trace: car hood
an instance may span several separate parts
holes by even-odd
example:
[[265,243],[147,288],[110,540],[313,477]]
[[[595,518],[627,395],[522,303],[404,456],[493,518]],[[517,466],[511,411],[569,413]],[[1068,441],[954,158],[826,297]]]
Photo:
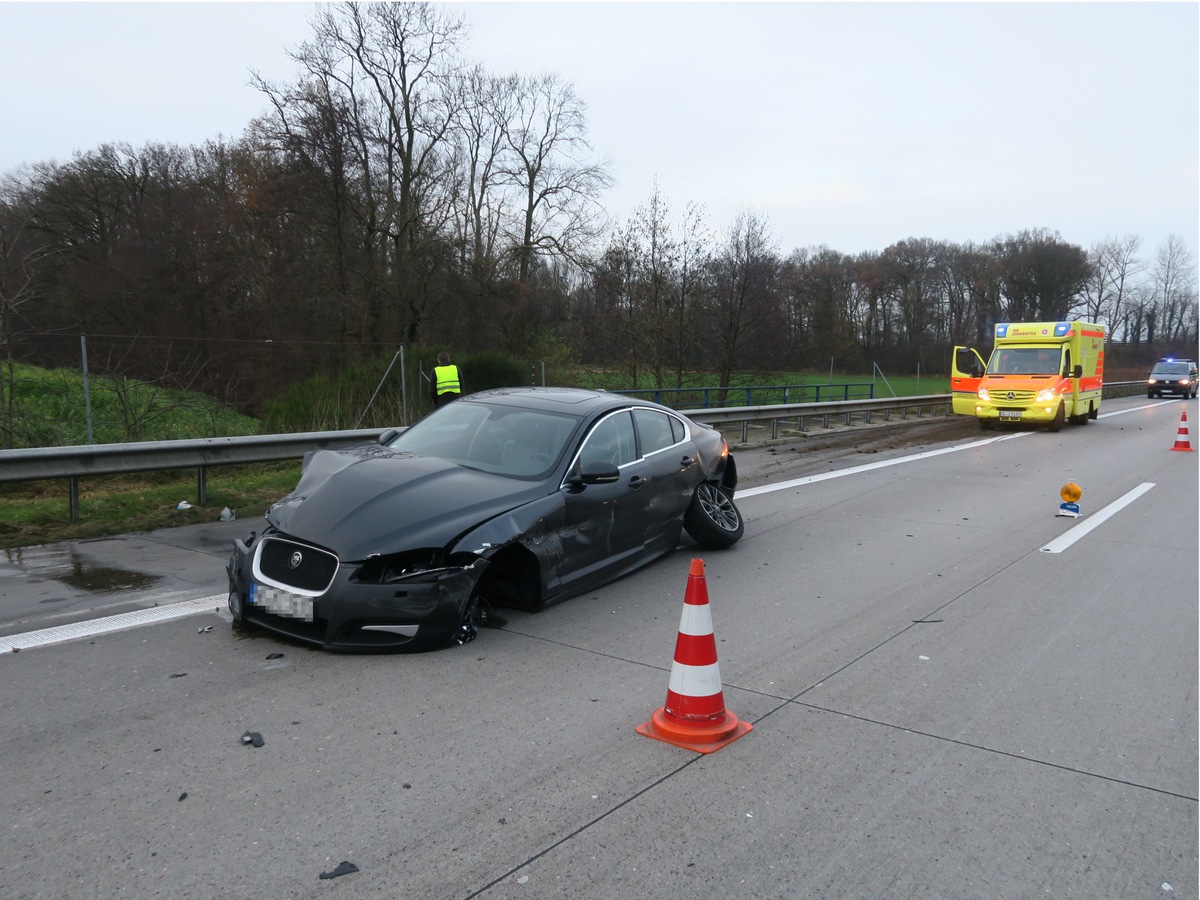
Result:
[[285,534],[332,550],[343,560],[361,560],[372,554],[446,546],[459,535],[492,518],[546,494],[543,482],[533,483],[483,472],[439,459],[392,451],[386,447],[369,446],[347,450],[320,450],[310,456],[295,490],[268,510],[267,520]]

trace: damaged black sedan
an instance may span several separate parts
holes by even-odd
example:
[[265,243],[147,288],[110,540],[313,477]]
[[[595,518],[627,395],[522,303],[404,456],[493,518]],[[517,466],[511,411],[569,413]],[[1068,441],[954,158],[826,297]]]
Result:
[[307,457],[296,489],[269,509],[263,533],[236,542],[229,564],[229,607],[236,620],[334,650],[421,650],[468,642],[496,606],[535,610],[613,580],[675,549],[684,529],[702,549],[724,549],[742,537],[743,521],[733,499],[738,474],[726,442],[718,432],[663,406],[618,395],[563,388],[499,389],[471,395],[442,407],[405,431],[384,433],[378,443],[347,450],[320,450]]

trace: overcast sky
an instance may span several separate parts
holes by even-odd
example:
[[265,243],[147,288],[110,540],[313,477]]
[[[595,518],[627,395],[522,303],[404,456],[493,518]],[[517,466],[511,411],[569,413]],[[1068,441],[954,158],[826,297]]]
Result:
[[[457,4],[471,26],[467,55],[496,74],[554,72],[573,84],[588,108],[589,138],[619,181],[603,203],[619,224],[658,187],[677,215],[693,200],[706,206],[713,230],[724,231],[743,207],[766,215],[781,252],[822,244],[846,253],[880,249],[911,236],[977,244],[1024,229],[1047,228],[1086,248],[1105,238],[1139,234],[1146,259],[1173,233],[1196,255],[1200,217],[1200,20],[1197,3],[539,3]],[[311,36],[308,3],[0,3],[0,176],[26,163],[68,160],[104,142],[198,144],[217,137],[236,138],[265,105],[247,82],[251,68],[276,81],[290,81],[296,72],[285,52]]]

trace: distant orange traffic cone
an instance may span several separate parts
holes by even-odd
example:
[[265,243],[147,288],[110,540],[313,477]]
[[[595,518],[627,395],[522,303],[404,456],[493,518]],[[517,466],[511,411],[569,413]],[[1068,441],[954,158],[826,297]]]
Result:
[[705,577],[703,559],[692,559],[665,705],[654,712],[652,718],[635,729],[642,735],[706,754],[718,750],[752,730],[752,726],[725,709]]
[[1175,443],[1171,450],[1174,451],[1193,452],[1193,448],[1191,447],[1188,433],[1186,409],[1182,413],[1180,425],[1177,434],[1177,438]]

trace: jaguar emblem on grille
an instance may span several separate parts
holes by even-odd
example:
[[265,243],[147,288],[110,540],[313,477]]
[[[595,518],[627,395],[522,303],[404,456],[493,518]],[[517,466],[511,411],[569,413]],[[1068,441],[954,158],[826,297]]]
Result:
[[297,569],[301,564],[303,560],[303,554],[299,551],[294,551],[291,555],[288,561],[288,567],[293,570]]

